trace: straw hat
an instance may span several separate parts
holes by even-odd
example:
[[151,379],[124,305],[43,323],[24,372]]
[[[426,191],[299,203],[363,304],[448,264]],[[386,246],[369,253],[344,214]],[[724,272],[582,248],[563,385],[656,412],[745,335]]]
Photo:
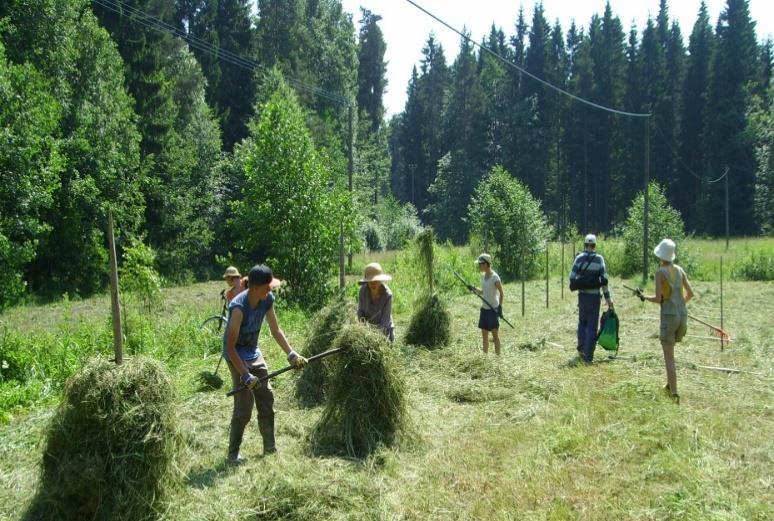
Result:
[[241,275],[236,267],[232,266],[229,266],[226,270],[223,275],[223,278],[226,279],[233,277],[241,277]]
[[474,262],[474,265],[478,266],[480,264],[485,262],[486,263],[491,266],[492,262],[492,260],[491,255],[490,255],[486,253],[482,253]]
[[384,273],[382,268],[380,264],[376,262],[367,265],[364,270],[364,277],[358,282],[362,284],[374,281],[384,282],[392,280],[392,277],[389,275]]
[[676,245],[672,240],[667,238],[662,240],[659,244],[654,250],[655,256],[664,261],[670,262],[674,261],[675,257],[675,253]]

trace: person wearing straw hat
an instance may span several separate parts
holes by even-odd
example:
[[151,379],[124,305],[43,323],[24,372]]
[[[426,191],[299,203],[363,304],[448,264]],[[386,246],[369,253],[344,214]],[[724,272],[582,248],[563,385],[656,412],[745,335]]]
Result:
[[357,317],[379,328],[390,341],[394,341],[394,325],[391,313],[392,301],[392,292],[385,283],[393,278],[389,275],[384,273],[380,264],[376,262],[367,265],[364,270],[364,277],[358,283],[362,285],[359,292]]
[[504,291],[499,275],[491,269],[492,256],[484,252],[473,262],[481,274],[481,288],[472,289],[483,298],[486,303],[481,304],[478,326],[482,333],[482,346],[484,354],[488,353],[489,343],[489,333],[491,333],[497,357],[501,354],[501,345],[499,337],[499,318],[502,314],[502,303],[504,299]]
[[238,269],[233,266],[229,266],[223,274],[223,278],[229,286],[229,288],[224,295],[227,305],[240,293],[248,288],[248,282],[247,277],[242,277]]
[[681,341],[687,331],[687,320],[688,316],[686,305],[693,297],[693,291],[687,276],[682,267],[674,264],[676,245],[672,240],[667,238],[662,240],[654,250],[654,255],[661,261],[660,266],[655,275],[655,295],[646,296],[638,288],[637,295],[642,301],[646,300],[660,305],[660,329],[659,338],[661,342],[665,363],[667,383],[664,387],[664,391],[671,396],[674,401],[679,403],[674,354],[674,348],[676,343]]
[[256,265],[248,272],[248,289],[238,294],[229,304],[223,354],[228,363],[234,389],[244,386],[243,390],[234,394],[234,405],[230,427],[228,453],[228,463],[239,465],[245,461],[239,451],[245,429],[251,418],[253,405],[257,408],[259,429],[263,442],[264,454],[276,452],[274,425],[274,398],[271,383],[267,379],[261,384],[259,379],[268,375],[269,370],[259,346],[260,332],[264,317],[268,323],[272,336],[286,354],[288,362],[298,368],[306,366],[307,360],[295,352],[280,327],[273,306],[275,297],[272,291],[281,285],[281,281],[274,277],[271,269],[264,265]]
[[604,258],[596,252],[597,240],[596,235],[589,234],[584,237],[584,250],[576,256],[569,276],[571,288],[580,281],[589,281],[589,285],[583,285],[578,288],[578,315],[577,338],[577,350],[582,361],[588,364],[592,362],[596,344],[600,305],[600,289],[601,289],[609,309],[615,309],[607,283],[608,278]]

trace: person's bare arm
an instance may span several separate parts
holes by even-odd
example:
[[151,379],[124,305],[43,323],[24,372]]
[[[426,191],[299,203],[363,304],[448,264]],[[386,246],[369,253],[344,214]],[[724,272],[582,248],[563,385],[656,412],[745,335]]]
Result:
[[226,352],[228,359],[241,376],[250,372],[239,356],[236,350],[236,344],[239,334],[241,323],[243,319],[243,314],[240,308],[234,308],[232,310],[226,333]]
[[662,299],[662,286],[664,279],[664,274],[660,271],[656,273],[655,280],[655,296],[644,296],[644,299],[654,303],[661,303]]
[[683,270],[682,273],[683,286],[686,292],[685,299],[686,304],[693,298],[694,294],[690,283],[687,276]]
[[504,301],[504,292],[503,287],[501,281],[498,280],[495,284],[496,289],[499,291],[499,302],[500,306],[502,306]]

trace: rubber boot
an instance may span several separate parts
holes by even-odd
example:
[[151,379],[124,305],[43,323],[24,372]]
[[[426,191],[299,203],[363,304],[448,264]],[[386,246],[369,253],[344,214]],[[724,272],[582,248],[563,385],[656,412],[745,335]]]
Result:
[[228,459],[228,463],[234,465],[239,465],[246,462],[246,459],[241,456],[239,452],[243,437],[243,434],[246,426],[240,424],[232,423],[230,429],[229,438]]
[[277,452],[275,441],[274,424],[274,416],[258,417],[259,429],[263,442],[263,454],[271,454]]

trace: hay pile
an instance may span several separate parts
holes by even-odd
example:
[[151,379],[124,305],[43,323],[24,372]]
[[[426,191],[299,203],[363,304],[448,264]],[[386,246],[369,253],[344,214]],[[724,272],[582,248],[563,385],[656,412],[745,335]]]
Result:
[[[321,310],[313,317],[311,331],[301,351],[302,355],[307,358],[331,349],[336,335],[346,326],[356,322],[357,310],[355,305],[347,296],[342,294],[326,307]],[[325,396],[325,371],[326,363],[310,363],[303,369],[296,383],[296,396],[303,405],[309,407],[323,403]]]
[[432,228],[425,228],[417,237],[417,246],[419,261],[426,283],[425,291],[414,307],[415,311],[412,316],[405,337],[406,343],[431,349],[448,345],[451,337],[451,319],[447,308],[437,293],[434,292],[434,237]]
[[408,413],[406,409],[404,383],[400,375],[396,356],[390,343],[382,333],[367,325],[358,323],[347,326],[336,338],[333,347],[347,350],[331,360],[331,376],[328,382],[327,402],[321,417],[311,434],[309,440],[313,452],[319,454],[345,454],[351,457],[364,457],[372,453],[379,445],[394,446],[407,432]]
[[63,400],[48,430],[38,492],[25,518],[31,520],[143,520],[156,518],[167,491],[180,482],[173,463],[182,444],[174,412],[174,393],[170,380],[162,366],[152,359],[134,358],[119,366],[105,360],[93,359],[68,381]]
[[448,345],[451,338],[451,319],[447,307],[436,293],[430,296],[422,298],[415,306],[416,310],[412,316],[405,337],[405,343],[433,349]]

